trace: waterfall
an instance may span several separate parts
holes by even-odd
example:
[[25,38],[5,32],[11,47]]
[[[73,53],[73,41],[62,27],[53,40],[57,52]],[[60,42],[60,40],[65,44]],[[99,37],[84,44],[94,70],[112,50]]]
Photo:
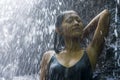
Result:
[[120,69],[120,36],[120,27],[119,29],[120,23],[120,0],[90,0],[39,0],[0,0],[0,80],[39,80],[39,72],[41,59],[44,52],[48,50],[53,49],[53,41],[54,25],[56,17],[60,12],[68,10],[73,10],[77,11],[83,21],[84,25],[88,24],[91,19],[104,9],[106,8],[110,10],[111,14],[111,18],[110,33],[109,38],[108,36],[106,44],[107,48],[102,52],[105,52],[99,61],[101,61],[97,64],[101,66],[97,68],[97,72],[95,75],[103,74],[101,79],[112,80],[118,80],[120,77],[119,73]]
[[118,43],[118,34],[117,27],[119,27],[118,24],[118,5],[120,5],[119,0],[117,0],[116,3],[115,18],[115,23],[116,23],[115,27],[115,31],[114,32],[117,39],[116,43],[115,44],[116,48],[115,49],[116,53],[115,51],[115,59],[117,59],[117,64],[120,68],[120,54],[118,53],[117,52],[119,46]]

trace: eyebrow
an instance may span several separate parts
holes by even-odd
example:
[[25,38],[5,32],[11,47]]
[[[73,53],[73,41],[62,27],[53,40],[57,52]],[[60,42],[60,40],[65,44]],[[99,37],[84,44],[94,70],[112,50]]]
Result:
[[64,20],[72,19],[73,18],[80,19],[80,20],[82,19],[78,16],[71,16],[69,17],[68,17]]

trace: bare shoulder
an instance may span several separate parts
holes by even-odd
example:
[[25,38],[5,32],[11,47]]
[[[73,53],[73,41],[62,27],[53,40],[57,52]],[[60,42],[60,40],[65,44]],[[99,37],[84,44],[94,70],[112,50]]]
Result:
[[43,55],[43,59],[47,61],[47,64],[49,62],[51,58],[55,53],[55,51],[51,50],[50,51],[46,51]]
[[44,56],[48,56],[48,57],[53,55],[54,53],[55,55],[55,51],[51,50],[50,51],[46,51],[43,55]]
[[42,59],[40,66],[40,80],[45,80],[45,77],[48,65],[51,58],[55,53],[54,51],[50,50],[51,51],[47,51],[43,54]]

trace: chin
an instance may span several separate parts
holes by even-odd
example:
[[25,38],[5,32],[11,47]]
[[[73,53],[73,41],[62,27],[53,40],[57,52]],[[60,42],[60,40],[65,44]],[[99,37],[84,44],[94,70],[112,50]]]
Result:
[[81,37],[81,34],[74,34],[70,37],[79,38]]

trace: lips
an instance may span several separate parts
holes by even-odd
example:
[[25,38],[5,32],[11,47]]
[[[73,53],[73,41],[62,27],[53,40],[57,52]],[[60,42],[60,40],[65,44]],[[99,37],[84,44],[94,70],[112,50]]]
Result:
[[79,26],[75,26],[77,27],[72,28],[72,30],[79,31],[81,30]]

